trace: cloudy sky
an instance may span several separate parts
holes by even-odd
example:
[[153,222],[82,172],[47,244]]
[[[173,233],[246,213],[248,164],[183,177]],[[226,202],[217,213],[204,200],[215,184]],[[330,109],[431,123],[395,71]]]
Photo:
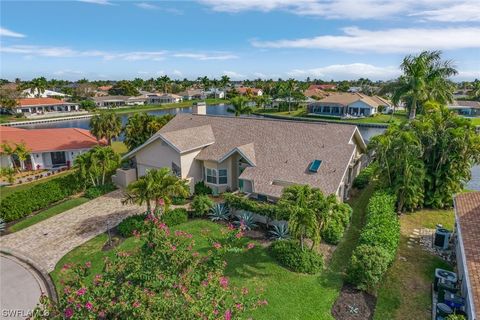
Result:
[[453,59],[460,73],[455,80],[471,80],[480,77],[480,0],[442,0],[252,0],[153,1],[149,2],[100,0],[64,1],[37,1],[1,0],[0,5],[0,77],[12,80],[17,77],[24,79],[41,76],[73,80],[83,78],[95,79],[150,78],[166,74],[173,78],[194,78],[201,76],[218,77],[225,73],[233,79],[256,78],[320,78],[326,80],[355,79],[363,76],[372,79],[391,79],[399,74],[398,66],[405,55],[425,50],[442,49],[445,59]]

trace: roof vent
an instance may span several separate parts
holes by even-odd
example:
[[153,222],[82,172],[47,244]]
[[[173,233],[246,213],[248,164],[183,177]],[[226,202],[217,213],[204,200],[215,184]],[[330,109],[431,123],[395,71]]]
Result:
[[313,160],[309,166],[308,170],[313,173],[317,173],[321,165],[322,161],[320,160]]

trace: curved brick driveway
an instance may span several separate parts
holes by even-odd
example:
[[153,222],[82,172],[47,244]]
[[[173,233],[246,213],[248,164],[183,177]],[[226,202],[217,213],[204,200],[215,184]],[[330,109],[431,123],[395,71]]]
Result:
[[73,249],[91,239],[97,235],[116,225],[127,216],[142,212],[144,209],[135,205],[121,205],[122,193],[121,189],[110,193],[95,199],[24,229],[12,234],[7,235],[0,238],[0,248],[9,250],[19,252],[30,258],[41,266],[48,272],[53,271],[57,262],[66,254]]

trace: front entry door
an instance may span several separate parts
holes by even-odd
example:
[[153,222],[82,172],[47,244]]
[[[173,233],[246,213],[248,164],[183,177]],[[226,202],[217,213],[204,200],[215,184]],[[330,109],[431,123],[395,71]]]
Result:
[[66,165],[66,157],[65,152],[51,152],[52,166],[54,166],[54,167]]

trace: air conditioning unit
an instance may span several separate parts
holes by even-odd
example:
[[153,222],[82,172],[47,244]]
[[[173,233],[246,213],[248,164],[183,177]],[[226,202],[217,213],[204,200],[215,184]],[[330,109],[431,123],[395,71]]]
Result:
[[437,226],[434,236],[433,246],[439,249],[444,250],[448,249],[450,237],[451,237],[451,233],[449,230],[445,229],[440,226]]
[[435,270],[435,274],[434,289],[436,292],[438,289],[438,284],[440,279],[444,279],[454,284],[457,284],[458,278],[456,273],[446,270],[440,268],[436,268]]

